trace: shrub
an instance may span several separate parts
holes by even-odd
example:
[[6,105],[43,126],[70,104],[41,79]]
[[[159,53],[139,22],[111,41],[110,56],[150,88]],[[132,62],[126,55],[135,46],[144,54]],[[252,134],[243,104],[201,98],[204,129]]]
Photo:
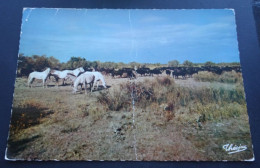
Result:
[[231,83],[242,83],[242,77],[241,73],[238,73],[234,71],[228,72],[224,72],[220,75],[215,74],[211,72],[205,71],[200,71],[202,72],[198,72],[198,74],[194,74],[193,76],[195,80],[205,82],[214,82]]
[[115,89],[108,91],[102,92],[101,91],[97,97],[98,102],[105,106],[107,110],[118,111],[123,110],[121,109],[128,110],[131,106],[132,108],[131,89],[132,91],[131,87],[135,87],[130,85],[132,84],[126,83],[128,84],[121,84],[119,89]]

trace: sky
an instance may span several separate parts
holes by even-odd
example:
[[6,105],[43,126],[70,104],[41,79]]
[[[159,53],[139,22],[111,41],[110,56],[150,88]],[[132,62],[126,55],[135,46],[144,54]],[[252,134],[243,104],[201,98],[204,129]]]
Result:
[[53,56],[61,62],[67,62],[72,56],[77,57],[82,57],[90,61],[97,61],[106,62],[106,61],[127,63],[135,61],[141,63],[160,63],[165,64],[172,60],[177,60],[181,63],[186,60],[196,63],[203,63],[207,61],[218,62],[239,62],[239,55],[236,28],[234,11],[229,9],[211,9],[163,10],[147,9],[145,10],[137,9],[71,9],[25,8],[23,13],[19,53],[22,53],[27,56],[40,55]]

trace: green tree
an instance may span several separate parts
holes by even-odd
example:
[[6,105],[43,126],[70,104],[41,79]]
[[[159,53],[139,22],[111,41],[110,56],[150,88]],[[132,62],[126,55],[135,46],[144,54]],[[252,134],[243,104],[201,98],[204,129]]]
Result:
[[208,61],[203,65],[207,67],[215,66],[216,64],[210,61]]
[[179,65],[179,61],[175,60],[171,60],[173,61],[169,61],[168,64],[169,67],[178,67]]
[[186,60],[183,62],[183,66],[188,67],[194,66],[192,65],[194,64],[190,61]]
[[23,54],[19,54],[18,60],[17,75],[20,76],[28,76],[30,72],[32,72],[34,69],[34,59],[33,61],[32,57],[23,56],[25,55]]
[[85,58],[77,57],[71,57],[70,60],[65,64],[67,64],[66,67],[68,69],[75,69],[81,67],[88,66],[87,62]]
[[41,56],[34,55],[33,57],[35,60],[34,66],[34,70],[38,71],[42,71],[43,70],[47,67],[51,67],[51,64],[48,59],[45,55]]
[[57,59],[52,56],[48,58],[49,64],[50,62],[50,67],[53,69],[59,69],[60,71],[61,67],[61,64],[58,59]]
[[140,63],[134,62],[130,62],[129,64],[131,68],[140,67]]

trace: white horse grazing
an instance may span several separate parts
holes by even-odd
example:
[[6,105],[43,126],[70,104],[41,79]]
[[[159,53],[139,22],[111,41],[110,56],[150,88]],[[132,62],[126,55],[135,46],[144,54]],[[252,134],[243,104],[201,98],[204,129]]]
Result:
[[97,83],[101,81],[104,88],[108,88],[106,87],[106,83],[103,76],[100,72],[96,71],[94,72],[86,72],[82,74],[93,74],[95,77],[93,88],[94,89],[95,84],[97,89],[98,89],[99,83]]
[[88,73],[86,74],[82,74],[75,79],[73,87],[73,93],[75,93],[79,90],[77,88],[79,84],[83,84],[83,85],[85,89],[85,95],[87,92],[87,85],[85,84],[90,84],[91,93],[93,88],[93,83],[95,79],[95,76],[92,74],[88,74]]
[[70,73],[69,72],[65,78],[65,80],[70,80],[72,82],[71,85],[72,87],[74,84],[74,82],[76,79],[78,77]]
[[50,68],[47,68],[45,71],[41,72],[37,72],[35,71],[29,74],[28,81],[28,87],[30,87],[30,86],[34,80],[35,79],[41,79],[43,82],[43,88],[45,87],[45,83],[47,78],[48,77],[50,72]]
[[84,70],[81,66],[80,68],[78,68],[74,70],[62,70],[64,71],[53,70],[51,71],[51,75],[55,77],[57,84],[58,86],[58,79],[63,79],[62,85],[63,84],[64,86],[64,82],[67,75],[69,73],[74,75],[76,76],[80,75],[78,74],[85,71]]

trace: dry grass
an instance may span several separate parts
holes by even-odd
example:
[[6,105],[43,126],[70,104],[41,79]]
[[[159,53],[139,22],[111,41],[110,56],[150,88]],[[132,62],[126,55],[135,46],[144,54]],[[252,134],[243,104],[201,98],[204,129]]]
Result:
[[215,74],[211,72],[206,71],[202,71],[197,74],[195,74],[193,75],[194,79],[198,81],[209,82],[213,82],[213,81],[225,83],[242,83],[242,74],[234,71],[228,72],[224,72],[220,75]]
[[[72,94],[72,89],[68,86],[56,88],[52,87],[45,89],[38,87],[29,89],[24,86],[25,80],[19,79],[16,85],[9,141],[8,142],[8,158],[25,159],[32,160],[37,159],[48,160],[52,159],[65,160],[136,160],[134,145],[135,142],[138,160],[221,160],[227,158],[231,160],[239,160],[252,157],[252,152],[243,86],[238,84],[231,88],[222,87],[222,83],[218,83],[219,86],[191,88],[179,85],[172,77],[156,77],[158,78],[145,79],[141,82],[127,82],[123,79],[110,80],[118,82],[107,90],[96,91],[91,94]],[[250,149],[238,155],[227,155],[220,146],[228,142],[246,144]],[[132,98],[134,98],[135,109],[132,108]],[[135,117],[135,125],[133,125],[133,112]]]
[[113,89],[109,91],[100,92],[98,96],[97,97],[97,101],[104,106],[105,106],[106,110],[119,111],[121,110],[126,111],[131,111],[132,106],[131,95],[131,84],[129,83],[125,83],[127,84],[120,84],[120,85],[119,89]]
[[16,133],[23,129],[25,129],[27,128],[41,123],[42,119],[48,115],[54,113],[41,103],[33,99],[28,99],[30,100],[23,101],[17,106],[13,107],[12,114],[12,118],[10,128],[10,133],[11,135]]

